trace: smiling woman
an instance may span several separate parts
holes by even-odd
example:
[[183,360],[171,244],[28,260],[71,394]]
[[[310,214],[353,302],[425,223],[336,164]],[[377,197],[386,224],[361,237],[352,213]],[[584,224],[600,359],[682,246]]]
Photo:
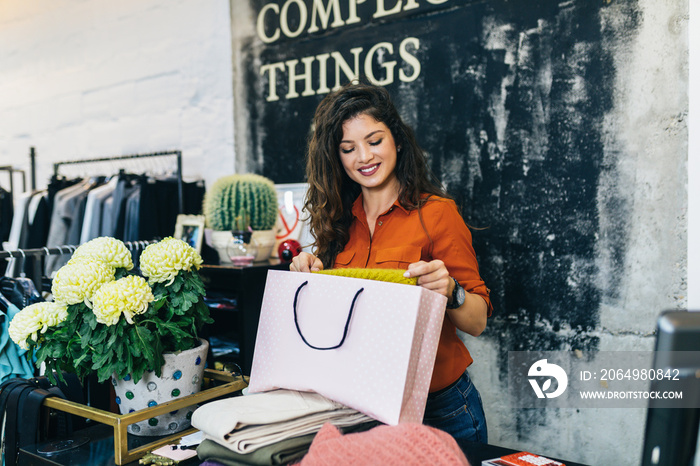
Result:
[[314,119],[314,130],[307,152],[307,177],[309,181],[306,204],[310,217],[316,255],[303,252],[294,258],[290,267],[293,271],[308,272],[331,268],[397,268],[405,270],[404,277],[416,279],[418,285],[447,297],[447,306],[423,422],[448,432],[458,439],[487,442],[486,421],[478,392],[469,379],[466,369],[473,361],[469,352],[457,334],[456,328],[477,337],[485,328],[487,315],[491,312],[489,292],[480,277],[470,233],[452,200],[448,197],[428,167],[425,154],[417,143],[412,130],[403,122],[391,100],[388,91],[382,87],[359,83],[350,83],[325,98],[318,107]]

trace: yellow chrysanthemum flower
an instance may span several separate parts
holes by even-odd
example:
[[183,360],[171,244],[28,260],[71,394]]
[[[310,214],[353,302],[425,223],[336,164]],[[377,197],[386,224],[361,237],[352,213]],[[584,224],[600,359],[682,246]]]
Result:
[[47,302],[41,302],[28,306],[15,315],[9,325],[8,333],[12,340],[24,350],[28,350],[27,338],[31,337],[35,342],[38,337],[38,333],[44,333],[50,327],[56,326],[65,320],[68,316],[67,307],[61,303]]
[[98,322],[110,326],[117,324],[122,312],[129,324],[133,324],[132,316],[146,312],[149,304],[155,299],[149,286],[144,278],[132,274],[118,280],[105,284],[96,291],[92,298],[92,310]]
[[202,263],[202,259],[196,250],[183,241],[172,237],[168,237],[157,243],[148,246],[142,253],[139,261],[141,270],[144,276],[148,277],[149,284],[167,282],[169,286],[181,270],[190,271],[192,268],[199,269]]
[[89,241],[77,248],[72,257],[74,258],[87,256],[97,258],[105,262],[109,265],[115,268],[124,268],[128,270],[132,270],[133,266],[131,253],[127,248],[123,242],[115,238],[109,237],[100,237]]
[[35,303],[38,308],[37,313],[44,325],[41,330],[41,333],[45,333],[49,327],[53,327],[65,321],[68,316],[67,306],[65,304],[54,302]]
[[52,289],[52,293],[56,302],[64,303],[69,305],[87,301],[99,287],[106,283],[114,281],[115,275],[115,269],[102,260],[87,256],[74,257],[65,265],[59,269],[53,281]]

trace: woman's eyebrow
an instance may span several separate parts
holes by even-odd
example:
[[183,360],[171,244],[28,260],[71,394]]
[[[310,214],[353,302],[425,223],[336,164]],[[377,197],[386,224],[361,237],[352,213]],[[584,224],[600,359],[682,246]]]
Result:
[[[370,138],[377,133],[382,133],[385,131],[381,129],[379,129],[370,133],[364,137],[364,139],[368,139]],[[351,143],[355,141],[347,140],[341,140],[341,143]]]

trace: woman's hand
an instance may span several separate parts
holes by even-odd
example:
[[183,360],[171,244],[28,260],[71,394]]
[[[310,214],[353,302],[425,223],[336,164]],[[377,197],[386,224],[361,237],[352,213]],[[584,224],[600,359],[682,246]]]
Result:
[[[447,315],[457,328],[473,336],[478,336],[485,330],[487,319],[487,307],[486,302],[481,296],[467,292],[465,292],[465,301],[459,308],[445,310]],[[439,293],[447,297],[448,302],[452,299],[452,295],[455,285],[444,264],[441,260],[435,260],[428,262],[422,261],[410,264],[404,276],[408,278],[413,277],[418,277],[418,285]]]
[[293,258],[290,267],[290,271],[309,272],[323,270],[323,265],[320,259],[312,254],[306,252],[302,252]]
[[453,281],[450,277],[447,268],[441,260],[434,260],[429,262],[422,261],[410,264],[404,276],[407,278],[414,277],[418,278],[417,284],[425,288],[441,294],[451,299],[453,290],[455,285]]

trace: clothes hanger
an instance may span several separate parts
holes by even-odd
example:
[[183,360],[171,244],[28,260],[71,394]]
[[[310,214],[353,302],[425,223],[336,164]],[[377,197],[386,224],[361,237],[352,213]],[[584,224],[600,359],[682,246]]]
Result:
[[25,307],[28,303],[28,296],[35,298],[41,297],[41,295],[36,288],[34,283],[31,279],[27,278],[24,268],[26,257],[24,250],[20,249],[18,250],[21,254],[21,258],[19,264],[19,277],[15,278],[25,290]]

